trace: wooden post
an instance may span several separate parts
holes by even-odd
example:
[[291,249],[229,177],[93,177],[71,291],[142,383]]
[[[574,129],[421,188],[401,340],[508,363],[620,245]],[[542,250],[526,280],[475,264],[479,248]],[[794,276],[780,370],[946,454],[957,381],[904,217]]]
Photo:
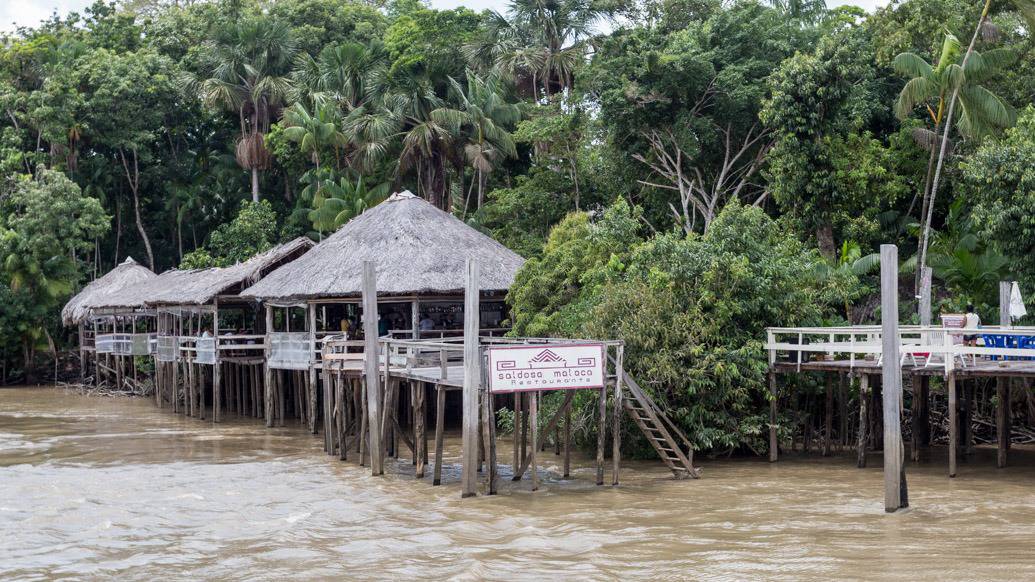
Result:
[[896,245],[881,245],[881,255],[882,363],[882,402],[884,425],[884,451],[885,511],[893,512],[904,506],[903,494],[905,490],[903,463],[903,448],[900,424],[900,406],[902,390],[902,373],[900,359],[898,296],[898,250]]
[[273,314],[271,305],[265,305],[265,322],[266,338],[265,357],[263,367],[264,375],[263,382],[264,396],[263,401],[264,407],[265,423],[267,428],[273,427],[273,415],[274,411],[273,406],[273,386],[272,371],[269,365],[271,353],[271,335],[273,332]]
[[866,468],[867,428],[869,424],[868,410],[869,392],[869,374],[861,374],[859,377],[860,384],[859,397],[859,404],[860,408],[859,419],[857,447],[857,468]]
[[539,451],[538,442],[538,413],[539,391],[528,392],[529,400],[530,432],[531,447],[530,448],[530,461],[532,485],[532,491],[538,490],[539,484],[537,457]]
[[479,347],[480,317],[480,266],[476,261],[469,259],[466,266],[465,302],[464,321],[464,368],[462,421],[463,425],[462,442],[462,498],[477,495],[478,444],[479,438],[478,432],[479,412],[478,400],[481,380],[480,351]]
[[[1010,377],[1000,376],[997,380],[997,408],[996,412],[997,438],[997,468],[1006,468],[1011,429],[1010,408]],[[1007,281],[1000,281],[999,286],[1000,316],[1000,326],[1005,329],[1011,327],[1009,307],[1012,284]]]
[[487,458],[488,472],[488,494],[493,495],[497,494],[498,469],[496,445],[496,427],[493,395],[488,390],[487,382],[484,382],[485,386],[485,391],[481,394],[484,399],[482,408],[483,412],[484,451]]
[[955,477],[957,473],[957,453],[959,444],[959,440],[958,436],[959,428],[957,413],[957,397],[956,378],[955,373],[949,372],[946,383],[948,395],[949,437],[949,449],[948,453],[949,457],[949,478]]
[[[308,375],[307,406],[307,418],[309,431],[313,434],[317,434],[317,424],[316,420],[317,412],[317,384],[318,378],[316,362],[316,331],[317,313],[315,304],[309,304],[309,336],[311,361]],[[324,382],[329,381],[329,377],[327,373],[324,374]]]
[[[619,483],[620,462],[621,428],[622,400],[623,378],[624,374],[623,349],[620,345],[617,350],[615,366],[616,370],[616,379],[612,417],[612,456],[613,472],[612,485],[616,487]],[[605,353],[608,348],[604,347]]]
[[513,440],[513,451],[512,472],[516,475],[519,467],[523,461],[521,446],[522,407],[523,396],[521,392],[515,392],[513,395],[513,430],[512,434]]
[[825,432],[823,445],[822,456],[830,456],[832,451],[832,433],[833,427],[834,397],[833,382],[834,374],[828,371],[825,375],[825,423],[824,428]]
[[[606,420],[606,400],[607,396],[606,387],[599,390],[598,404],[599,412],[596,459],[597,465],[597,474],[596,485],[603,485],[604,481],[604,457],[607,425]],[[534,420],[532,426],[533,438],[534,442],[535,426]]]
[[441,480],[444,431],[445,401],[446,392],[443,385],[436,385],[436,421],[435,444],[435,461],[433,481],[433,485],[441,485]]
[[425,405],[425,396],[426,388],[423,382],[412,382],[415,387],[415,412],[414,417],[415,433],[414,438],[416,464],[415,475],[417,479],[422,479],[425,474],[426,457],[427,457],[425,433],[425,418],[426,414]]
[[565,420],[564,435],[563,452],[564,456],[563,467],[563,477],[566,479],[570,477],[570,452],[571,430],[571,424],[572,420],[571,416],[572,403],[568,402],[565,406]]
[[771,369],[769,373],[770,399],[769,445],[769,462],[776,462],[778,459],[778,425],[777,420],[778,392],[776,380],[776,372]]
[[378,313],[375,264],[370,261],[364,261],[362,276],[363,321],[365,342],[364,351],[364,371],[366,386],[366,402],[368,419],[370,464],[374,477],[384,473],[380,418],[381,394],[378,364]]
[[221,421],[222,411],[222,372],[221,368],[222,364],[219,349],[219,317],[218,298],[213,303],[213,339],[214,353],[213,376],[213,409],[212,420],[217,423]]

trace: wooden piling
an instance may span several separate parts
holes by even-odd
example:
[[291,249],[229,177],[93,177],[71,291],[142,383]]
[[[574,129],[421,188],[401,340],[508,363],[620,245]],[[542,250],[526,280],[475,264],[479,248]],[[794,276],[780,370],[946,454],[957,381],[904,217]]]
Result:
[[949,478],[955,477],[957,473],[957,453],[959,445],[959,436],[958,438],[959,426],[957,412],[957,396],[956,377],[954,373],[949,373],[946,382],[948,397],[949,431]]
[[[621,455],[620,451],[621,441],[621,417],[623,408],[622,401],[623,379],[624,373],[623,350],[620,345],[617,351],[615,363],[616,377],[615,383],[614,400],[612,412],[612,485],[616,487],[619,483],[620,463]],[[605,352],[607,348],[605,345]]]
[[444,432],[445,400],[446,391],[442,385],[436,385],[436,417],[435,440],[435,461],[433,481],[433,485],[441,485],[442,461]]
[[902,373],[900,361],[898,293],[898,248],[894,245],[881,245],[881,259],[882,365],[882,402],[884,425],[884,451],[885,511],[896,512],[903,504],[904,483],[903,476],[903,448],[900,424],[900,408],[902,389]]
[[[597,441],[596,462],[597,466],[596,485],[603,485],[604,481],[604,462],[606,435],[607,424],[606,421],[606,399],[607,397],[606,388],[599,389],[598,404],[598,428]],[[534,425],[533,423],[533,440],[534,438]]]
[[769,375],[770,402],[769,403],[769,462],[776,462],[778,459],[778,429],[777,418],[778,395],[775,371],[770,370]]
[[834,373],[828,372],[825,375],[825,399],[824,438],[822,456],[831,456],[833,439],[832,440],[834,405]]
[[[537,491],[539,487],[539,481],[537,460],[538,450],[538,416],[539,391],[528,392],[529,400],[530,430],[531,442],[530,455],[532,487],[532,491]],[[598,469],[599,475],[599,484],[602,484],[603,476],[603,471],[602,456],[602,441],[601,448],[598,454],[599,459],[601,463]],[[605,420],[601,417],[601,421]]]
[[477,490],[479,392],[481,380],[480,352],[479,348],[480,318],[480,267],[477,261],[469,259],[466,266],[465,302],[464,321],[464,360],[462,453],[463,451],[462,476],[462,497],[469,497],[475,495]]
[[866,449],[868,437],[867,432],[867,428],[869,425],[868,410],[869,392],[869,374],[861,374],[859,377],[860,384],[859,397],[859,407],[860,405],[857,447],[857,468],[866,468]]
[[378,314],[375,264],[364,260],[362,278],[363,320],[365,345],[364,372],[366,387],[366,403],[368,418],[370,463],[372,474],[376,476],[382,475],[384,471],[382,451],[380,419],[381,392],[378,365]]
[[564,413],[565,417],[564,428],[563,453],[564,457],[563,462],[563,477],[566,479],[570,477],[570,455],[572,412],[571,413],[572,406],[571,402],[566,402],[564,409]]
[[[1010,377],[1000,376],[997,380],[996,432],[997,436],[997,468],[1006,468],[1008,453],[1011,429],[1010,424]],[[999,285],[1000,309],[1000,326],[1005,329],[1011,327],[1009,307],[1012,283],[1002,280]]]

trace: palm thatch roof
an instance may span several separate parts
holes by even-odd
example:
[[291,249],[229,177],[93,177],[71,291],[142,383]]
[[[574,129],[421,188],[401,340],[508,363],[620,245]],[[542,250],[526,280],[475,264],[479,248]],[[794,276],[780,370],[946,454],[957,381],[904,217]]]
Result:
[[130,257],[104,275],[98,278],[89,284],[69,300],[63,308],[61,314],[63,324],[67,326],[76,325],[88,317],[99,301],[108,296],[117,294],[124,289],[148,280],[154,279],[156,275],[149,269],[139,264]]
[[107,297],[100,307],[121,308],[142,305],[208,305],[219,295],[234,294],[255,283],[272,270],[302,255],[312,248],[314,243],[309,238],[301,237],[229,267],[187,270],[169,270],[152,279]]
[[353,219],[298,260],[279,268],[240,295],[266,301],[292,301],[321,298],[353,297],[361,294],[361,274],[364,260],[376,263],[378,293],[404,295],[460,292],[465,288],[466,259],[476,259],[481,265],[480,287],[482,291],[503,291],[508,290],[525,259],[455,217],[407,191],[394,194],[385,201]]

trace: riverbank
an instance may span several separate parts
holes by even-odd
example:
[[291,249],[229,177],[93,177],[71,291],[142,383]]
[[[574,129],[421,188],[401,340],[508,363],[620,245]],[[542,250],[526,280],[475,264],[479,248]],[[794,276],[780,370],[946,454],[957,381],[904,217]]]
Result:
[[[804,459],[791,455],[772,465],[759,460],[705,461],[702,480],[674,481],[660,462],[625,463],[621,488],[594,487],[592,459],[576,457],[575,481],[559,480],[559,458],[548,455],[543,491],[531,494],[527,480],[497,497],[458,498],[459,474],[447,470],[442,487],[414,482],[408,459],[390,464],[386,478],[371,478],[368,470],[324,455],[320,441],[298,428],[266,429],[252,419],[231,420],[219,426],[158,411],[146,399],[85,397],[57,389],[0,389],[0,578],[29,580],[70,577],[221,579],[404,578],[540,578],[566,575],[585,578],[774,579],[1028,579],[1035,576],[1029,541],[1035,536],[1035,459],[1026,451],[1006,470],[977,457],[961,467],[960,478],[947,480],[941,458],[908,469],[913,510],[886,516],[882,506],[880,462],[858,471],[850,458]],[[459,460],[459,440],[446,440],[447,462]]]

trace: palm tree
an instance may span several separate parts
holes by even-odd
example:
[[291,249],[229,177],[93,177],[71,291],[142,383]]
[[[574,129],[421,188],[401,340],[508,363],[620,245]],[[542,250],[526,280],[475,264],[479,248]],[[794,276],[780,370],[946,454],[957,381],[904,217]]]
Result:
[[353,181],[346,176],[342,176],[337,183],[332,179],[327,179],[318,189],[312,200],[312,208],[308,216],[317,232],[333,232],[356,216],[386,199],[390,190],[390,183],[386,182],[369,187],[362,176]]
[[345,135],[339,130],[337,115],[332,105],[325,103],[317,106],[315,115],[310,114],[302,103],[298,102],[288,109],[284,116],[284,133],[287,138],[298,143],[303,153],[309,153],[318,171],[321,166],[321,153],[331,148],[335,149],[335,160],[339,159],[340,150],[346,143]]
[[443,108],[433,112],[433,117],[464,132],[464,156],[476,174],[477,196],[477,208],[481,208],[484,201],[484,191],[487,178],[502,157],[517,157],[515,142],[507,127],[516,124],[521,118],[521,108],[506,99],[507,92],[499,74],[490,74],[483,78],[468,69],[466,89],[454,79],[450,78],[450,84],[459,108]]
[[540,85],[546,96],[571,88],[574,80],[574,70],[586,54],[594,23],[609,13],[590,0],[511,0],[506,15],[494,11],[490,13],[484,32],[473,42],[463,48],[470,63],[484,67],[495,68],[525,79],[533,96],[538,97]]
[[[938,61],[934,67],[921,57],[913,53],[900,53],[894,61],[894,67],[899,73],[911,78],[901,90],[895,105],[895,114],[902,120],[907,119],[917,107],[922,107],[933,124],[934,130],[919,129],[913,132],[916,141],[930,152],[922,197],[921,218],[920,267],[926,266],[926,251],[933,211],[934,193],[933,180],[937,159],[939,132],[946,133],[951,130],[946,113],[947,98],[959,88],[961,111],[956,121],[962,135],[966,137],[977,138],[1012,125],[1016,120],[1016,114],[1012,108],[980,84],[990,78],[993,73],[1015,61],[1014,52],[1004,49],[996,49],[981,53],[974,51],[965,66],[959,63],[961,47],[957,37],[946,33]],[[917,269],[915,287],[919,289],[921,269]]]
[[379,42],[375,41],[368,45],[349,43],[331,45],[325,48],[316,59],[304,53],[299,58],[293,77],[304,97],[314,104],[332,100],[345,115],[361,106],[372,97],[378,83],[385,75],[387,68],[387,53]]
[[[981,58],[974,59],[976,40],[983,30],[988,31],[992,25],[987,19],[992,0],[984,0],[983,7],[970,42],[961,62],[962,74],[955,76],[959,79],[953,85],[948,107],[945,126],[941,136],[941,141],[930,190],[930,200],[921,235],[919,272],[922,272],[926,262],[926,256],[935,196],[938,190],[942,170],[947,152],[954,111],[961,94],[965,90],[965,76],[981,70],[983,63]],[[1035,29],[1035,0],[1013,0],[1013,4],[1027,21],[1029,29]]]
[[264,138],[272,119],[276,117],[293,88],[289,76],[297,45],[286,23],[266,18],[254,18],[231,25],[205,46],[203,60],[204,78],[198,82],[203,99],[210,105],[224,108],[237,114],[239,119],[240,135],[235,150],[237,162],[240,166],[251,171],[251,188],[253,202],[259,201],[259,172],[269,167],[271,157],[265,146]]

